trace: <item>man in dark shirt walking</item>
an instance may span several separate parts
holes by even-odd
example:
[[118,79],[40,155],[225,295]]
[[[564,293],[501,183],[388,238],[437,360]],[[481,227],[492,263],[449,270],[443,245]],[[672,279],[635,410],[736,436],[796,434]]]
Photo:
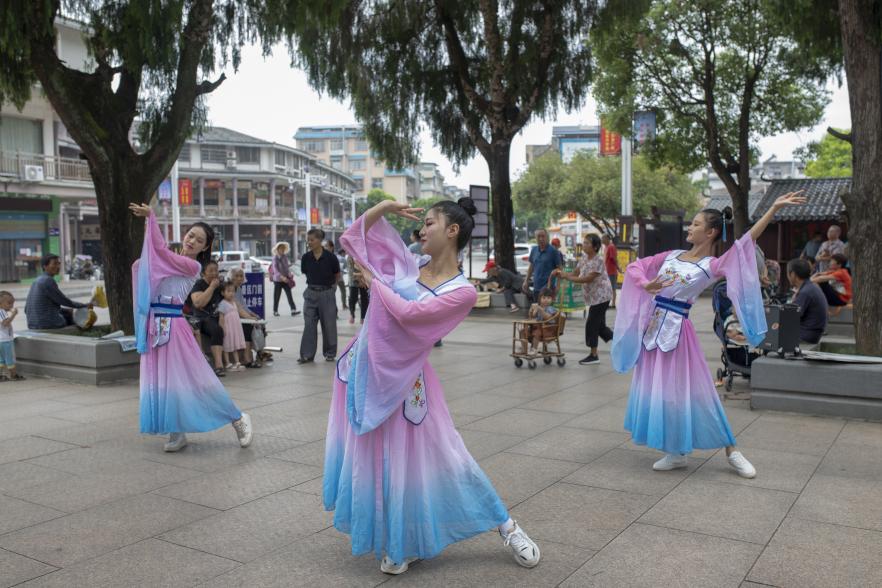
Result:
[[325,235],[321,229],[314,228],[307,232],[307,241],[308,251],[301,257],[301,271],[307,280],[307,287],[304,296],[303,316],[305,325],[300,347],[300,356],[297,361],[301,364],[313,361],[316,353],[318,321],[321,321],[323,355],[326,361],[335,361],[337,352],[336,309],[335,294],[338,282],[342,279],[338,257],[321,246]]

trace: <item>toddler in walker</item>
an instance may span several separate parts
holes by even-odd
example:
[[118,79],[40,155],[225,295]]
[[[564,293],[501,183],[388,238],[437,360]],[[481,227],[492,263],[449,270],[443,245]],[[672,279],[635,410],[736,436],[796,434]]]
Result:
[[541,289],[538,298],[538,303],[531,304],[528,314],[529,319],[542,322],[541,324],[527,325],[521,338],[530,343],[529,354],[533,355],[537,353],[543,340],[552,340],[557,334],[557,320],[559,313],[552,305],[554,298],[554,292],[548,287]]

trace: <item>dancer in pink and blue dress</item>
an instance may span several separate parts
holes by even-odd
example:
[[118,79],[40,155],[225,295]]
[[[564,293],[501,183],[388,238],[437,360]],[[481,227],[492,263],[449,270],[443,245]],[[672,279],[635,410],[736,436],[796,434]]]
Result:
[[622,374],[636,366],[629,397],[624,426],[631,433],[633,442],[665,452],[665,456],[653,465],[653,470],[662,471],[687,467],[687,455],[695,449],[725,448],[729,463],[742,477],[755,478],[756,470],[735,446],[735,441],[689,316],[690,308],[701,292],[721,278],[727,278],[727,290],[748,342],[755,346],[763,340],[766,330],[764,309],[755,259],[755,242],[780,208],[804,202],[798,191],[778,198],[766,214],[721,257],[711,257],[713,246],[725,233],[725,222],[732,212],[707,209],[697,213],[687,231],[691,249],[665,252],[633,262],[627,268],[617,313],[611,356],[614,368]]
[[187,445],[186,433],[211,431],[231,423],[242,446],[246,447],[252,442],[251,418],[236,407],[205,358],[183,313],[183,303],[199,275],[202,264],[210,260],[214,231],[204,223],[195,223],[182,238],[182,251],[180,255],[169,250],[150,207],[146,205],[130,204],[133,215],[147,219],[141,256],[133,265],[133,300],[137,349],[140,354],[140,431],[146,434],[170,434],[169,440],[163,448],[168,452],[177,452]]
[[392,213],[415,221],[418,210],[387,200],[367,211],[340,237],[344,248],[357,261],[363,282],[370,290],[371,303],[359,334],[348,344],[337,363],[327,435],[323,489],[324,508],[334,511],[334,527],[350,536],[354,556],[373,552],[381,562],[380,570],[390,574],[402,574],[414,560],[436,557],[447,545],[496,528],[519,564],[527,568],[539,564],[539,548],[513,520],[486,476],[468,452],[450,416],[439,379],[427,360],[434,343],[452,331],[468,314],[477,299],[475,290],[458,268],[457,253],[467,244],[474,225],[475,205],[469,197],[456,202],[443,201],[428,209],[421,232],[422,256],[411,253],[383,215]]

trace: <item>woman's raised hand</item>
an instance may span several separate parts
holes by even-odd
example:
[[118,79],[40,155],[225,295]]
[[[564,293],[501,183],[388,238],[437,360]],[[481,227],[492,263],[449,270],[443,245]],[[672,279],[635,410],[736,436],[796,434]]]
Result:
[[672,284],[674,280],[664,280],[662,276],[657,276],[653,280],[644,285],[644,289],[651,294],[655,294],[664,288]]
[[803,196],[804,190],[798,190],[800,191],[791,192],[778,197],[773,204],[773,208],[779,209],[787,206],[794,205],[805,204],[807,200],[805,196]]
[[134,216],[144,218],[148,217],[151,213],[151,208],[147,205],[142,203],[142,204],[131,203],[129,206],[129,210],[133,213]]
[[419,222],[424,220],[415,215],[424,211],[424,208],[412,208],[408,204],[395,201],[386,201],[386,210],[383,212],[387,214],[392,214],[411,220]]

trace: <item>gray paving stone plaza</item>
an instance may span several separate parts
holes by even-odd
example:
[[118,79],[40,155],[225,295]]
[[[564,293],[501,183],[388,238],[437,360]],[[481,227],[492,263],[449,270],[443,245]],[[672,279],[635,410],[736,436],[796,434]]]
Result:
[[[662,473],[650,470],[659,453],[632,445],[622,425],[630,376],[613,373],[603,345],[600,365],[579,366],[584,351],[582,317],[571,318],[565,336],[568,365],[516,369],[508,356],[511,329],[508,315],[476,315],[461,324],[430,357],[445,386],[447,402],[464,440],[518,520],[542,549],[542,563],[532,571],[517,566],[495,532],[452,546],[435,560],[420,562],[399,578],[382,575],[373,556],[351,557],[348,538],[335,530],[320,501],[323,451],[333,365],[322,362],[300,366],[295,363],[302,324],[300,317],[273,319],[269,344],[284,346],[272,367],[231,374],[223,381],[239,405],[252,414],[256,438],[250,449],[239,449],[232,427],[190,437],[191,445],[178,455],[162,453],[163,439],[138,434],[138,384],[95,388],[35,377],[21,383],[0,383],[0,586],[372,586],[381,585],[462,586],[882,586],[882,424],[749,410],[746,381],[736,383],[741,394],[724,402],[740,446],[759,471],[755,480],[740,479],[727,465],[722,451],[700,451],[689,457],[689,469]],[[692,314],[711,368],[719,366],[719,345],[711,332],[710,300],[701,299]],[[355,330],[340,320],[341,345]]]

